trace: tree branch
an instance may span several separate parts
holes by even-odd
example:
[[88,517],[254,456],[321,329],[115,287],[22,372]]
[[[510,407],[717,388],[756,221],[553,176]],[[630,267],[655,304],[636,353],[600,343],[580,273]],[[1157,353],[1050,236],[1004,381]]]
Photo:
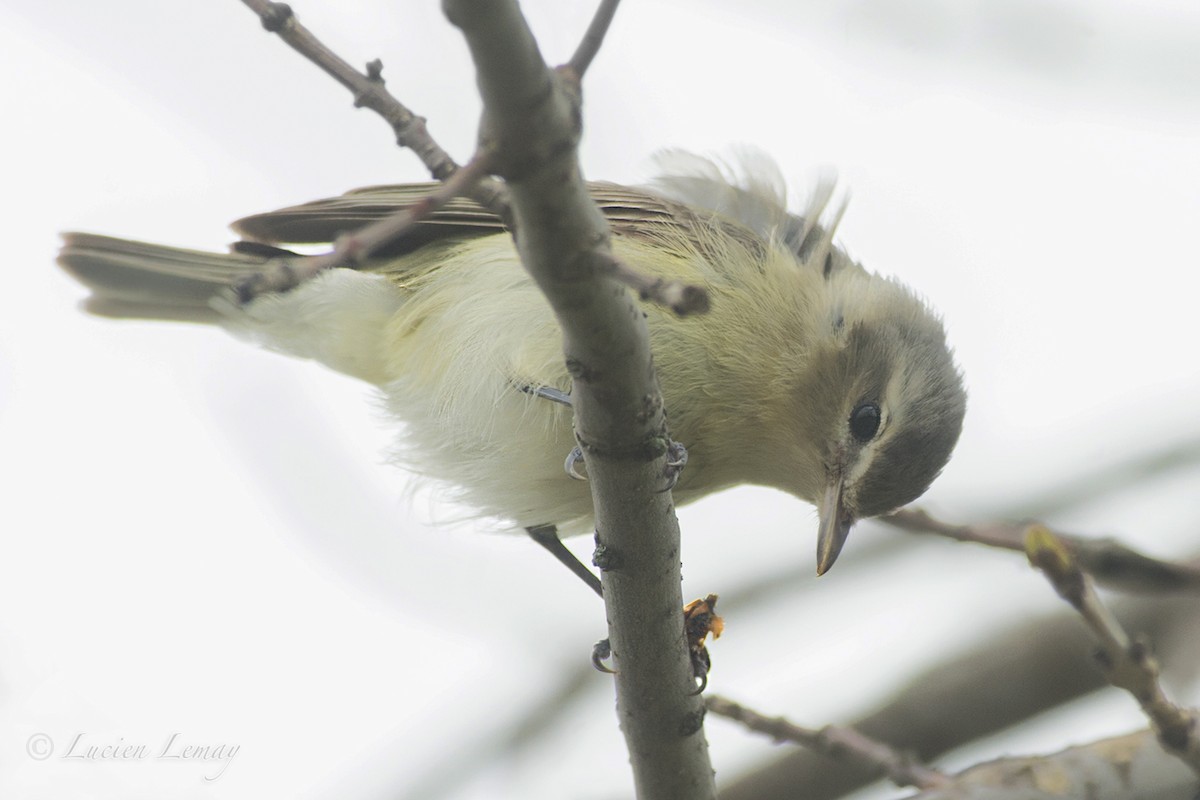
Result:
[[263,270],[244,279],[233,288],[236,303],[245,304],[264,294],[291,290],[322,272],[337,267],[355,267],[408,231],[413,225],[441,207],[455,197],[468,194],[487,173],[489,166],[488,153],[479,153],[464,167],[455,171],[445,182],[427,194],[417,203],[363,227],[338,237],[329,253],[313,256],[300,256],[272,259]]
[[[415,152],[436,179],[448,182],[460,167],[432,138],[422,117],[416,115],[384,88],[381,60],[369,62],[366,74],[360,73],[301,25],[289,5],[268,0],[241,0],[259,16],[266,30],[279,35],[285,42],[353,93],[356,107],[367,107],[377,112],[392,126],[398,144]],[[243,303],[272,291],[287,291],[327,268],[351,265],[399,236],[415,221],[455,196],[468,197],[499,216],[509,230],[515,228],[507,188],[481,171],[474,179],[462,181],[455,193],[441,198],[432,207],[413,209],[413,220],[407,220],[405,211],[397,213],[391,227],[378,223],[378,231],[357,231],[352,241],[335,245],[334,252],[298,266],[293,259],[282,261],[235,287],[236,301]],[[668,307],[680,316],[708,311],[710,301],[704,287],[642,276],[609,253],[597,268],[637,292],[641,299]],[[559,70],[577,93],[580,80],[598,51],[619,4],[619,0],[602,0],[584,37],[568,65]],[[388,234],[368,251],[355,249],[355,241],[374,240],[384,233]]]
[[618,7],[620,0],[602,0],[585,34],[578,47],[566,66],[574,73],[574,80],[577,82],[581,80],[601,46]]
[[598,268],[601,272],[637,292],[639,299],[665,306],[681,317],[691,314],[706,313],[710,307],[710,300],[706,289],[701,286],[660,278],[651,278],[636,271],[620,260],[611,256],[601,258]]
[[1182,760],[1200,776],[1200,738],[1196,733],[1197,716],[1195,712],[1172,703],[1167,697],[1159,680],[1159,667],[1146,640],[1132,640],[1097,595],[1090,580],[1073,558],[1068,548],[1045,527],[1036,526],[1028,532],[1026,550],[1030,563],[1042,571],[1058,593],[1080,613],[1102,647],[1097,657],[1106,676],[1113,686],[1126,690],[1135,698],[1151,721],[1163,746]]
[[709,695],[705,701],[710,712],[739,722],[751,730],[768,735],[776,741],[789,741],[836,759],[850,761],[885,776],[898,786],[911,786],[922,789],[931,789],[946,786],[951,782],[946,775],[928,768],[910,756],[900,752],[885,743],[872,739],[849,727],[825,726],[819,729],[811,729],[796,725],[781,717],[767,717],[723,697]]
[[585,455],[596,513],[597,551],[615,660],[618,713],[630,754],[639,798],[712,798],[716,793],[703,730],[704,704],[693,692],[691,663],[684,639],[679,567],[679,532],[669,492],[664,492],[668,434],[643,316],[631,297],[601,273],[609,253],[607,223],[589,197],[576,158],[581,129],[579,95],[545,64],[514,0],[442,0],[447,17],[462,30],[474,60],[484,108],[480,142],[495,155],[495,169],[509,185],[518,231],[517,244],[524,264],[549,299],[563,331],[566,361],[573,379],[572,400],[577,441]]
[[[446,181],[458,168],[457,162],[428,134],[425,118],[415,114],[387,91],[382,75],[382,62],[378,60],[369,63],[365,74],[360,72],[326,46],[298,21],[290,6],[269,0],[241,0],[244,4],[256,13],[267,31],[278,34],[286,43],[329,75],[353,94],[356,107],[366,107],[378,113],[391,126],[398,144],[413,151],[422,161],[436,180]],[[468,196],[500,217],[508,226],[512,222],[506,188],[490,177],[484,177],[473,185]]]
[[[1062,542],[1082,569],[1103,585],[1125,591],[1155,593],[1170,592],[1200,592],[1200,566],[1190,563],[1176,563],[1153,558],[1129,548],[1113,539],[1083,537],[1056,532],[1055,536]],[[969,525],[948,523],[937,519],[920,509],[902,509],[879,520],[905,531],[934,534],[958,541],[974,543],[1021,552],[1025,552],[1025,536],[1030,527],[1030,523],[992,522]]]
[[[927,764],[948,751],[997,732],[1050,709],[1107,686],[1098,670],[1088,668],[1087,655],[1090,639],[1074,614],[1063,611],[1024,619],[1004,630],[989,632],[986,638],[905,681],[892,692],[893,698],[867,714],[846,724],[863,734],[914,754]],[[805,800],[832,800],[874,780],[878,774],[850,763],[839,764],[811,751],[793,751],[721,787],[721,800],[755,800],[787,796],[798,786],[805,787]],[[1192,679],[1200,662],[1200,637],[1197,630],[1197,602],[1191,595],[1165,598],[1124,598],[1116,607],[1126,626],[1144,631],[1160,643],[1177,682]]]

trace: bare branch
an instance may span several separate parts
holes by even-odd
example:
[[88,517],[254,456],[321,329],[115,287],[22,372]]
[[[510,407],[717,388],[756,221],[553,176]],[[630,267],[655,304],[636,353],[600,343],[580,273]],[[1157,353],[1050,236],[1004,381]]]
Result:
[[453,173],[446,181],[415,204],[359,229],[339,236],[330,252],[322,255],[272,259],[262,271],[248,277],[232,289],[237,303],[243,305],[264,294],[289,291],[326,270],[338,267],[357,267],[374,253],[397,239],[416,223],[455,197],[467,194],[487,172],[489,164],[486,154],[476,155],[467,165]]
[[948,785],[951,781],[946,775],[926,767],[911,757],[898,751],[884,743],[865,736],[852,728],[829,725],[819,729],[805,728],[794,724],[782,717],[769,718],[724,697],[710,696],[705,699],[709,712],[740,722],[751,730],[765,734],[780,742],[789,741],[834,758],[848,760],[885,776],[898,786],[911,786],[923,789],[932,789]]
[[[893,698],[867,714],[847,723],[857,731],[914,753],[926,764],[948,751],[1024,721],[1030,717],[1108,686],[1098,670],[1088,668],[1088,650],[1091,639],[1074,613],[1065,610],[1018,621],[1005,630],[991,631],[986,638],[903,682],[892,692]],[[828,758],[809,751],[792,751],[748,774],[733,779],[721,788],[721,800],[758,800],[765,797],[783,797],[803,785],[806,800],[832,800],[875,779],[875,773],[849,764],[834,764]],[[1196,599],[1190,595],[1161,598],[1124,598],[1116,607],[1125,625],[1151,634],[1169,658],[1175,681],[1193,680],[1200,662],[1200,643]]]
[[[1200,592],[1200,566],[1188,563],[1175,563],[1149,557],[1108,538],[1092,538],[1055,532],[1055,536],[1066,546],[1075,561],[1098,582],[1108,587],[1126,591],[1155,593],[1170,592]],[[1031,526],[1027,523],[993,522],[968,525],[948,523],[937,519],[920,509],[902,509],[879,520],[907,531],[936,534],[951,539],[1021,552],[1025,550],[1025,535]]]
[[578,47],[566,66],[572,71],[576,84],[582,79],[602,44],[605,36],[615,14],[620,0],[602,0],[585,34]]
[[495,156],[495,172],[507,181],[520,234],[516,241],[523,263],[549,299],[563,332],[566,361],[573,379],[572,398],[577,442],[585,455],[596,514],[597,554],[615,663],[618,712],[640,797],[714,798],[715,787],[703,729],[704,705],[693,693],[692,667],[684,636],[679,566],[679,531],[669,491],[664,492],[669,434],[650,354],[646,323],[633,298],[603,274],[603,265],[610,256],[607,224],[590,197],[576,159],[581,120],[579,94],[545,64],[514,0],[442,0],[447,17],[462,30],[474,60],[485,111],[480,138]]
[[1102,647],[1098,660],[1112,686],[1126,690],[1137,700],[1151,721],[1163,746],[1179,757],[1200,775],[1200,739],[1196,731],[1197,713],[1176,705],[1168,700],[1159,680],[1159,667],[1146,640],[1132,641],[1097,595],[1090,580],[1073,558],[1068,548],[1046,528],[1038,526],[1031,529],[1027,536],[1026,550],[1030,563],[1045,574],[1059,595],[1069,602],[1082,616]]
[[619,259],[610,256],[601,260],[599,266],[602,273],[609,276],[637,292],[639,299],[668,307],[676,314],[682,317],[690,314],[705,313],[710,309],[710,300],[706,289],[701,286],[660,278],[651,278],[636,271]]
[[[298,21],[289,5],[268,0],[241,0],[259,16],[265,29],[280,36],[286,43],[329,75],[353,94],[355,106],[369,108],[384,118],[393,130],[398,144],[411,150],[420,158],[435,179],[445,181],[459,168],[450,155],[438,145],[428,132],[425,119],[415,114],[387,91],[382,75],[382,63],[378,59],[369,63],[365,74],[360,72],[326,46]],[[511,228],[511,213],[505,187],[490,177],[475,182],[468,197],[497,214]]]
[[[274,33],[353,93],[356,107],[366,107],[375,111],[392,126],[398,144],[415,152],[437,180],[447,181],[459,168],[455,161],[436,143],[428,132],[425,119],[415,114],[385,89],[380,60],[370,62],[364,75],[326,46],[298,21],[290,6],[268,0],[243,0],[261,19],[265,29]],[[608,275],[636,291],[641,299],[667,306],[680,316],[708,311],[709,299],[703,287],[643,276],[609,255],[598,267]],[[298,268],[290,261],[276,263],[269,274],[255,275],[235,290],[241,303],[267,292],[289,290],[324,269],[351,263],[355,254],[346,246],[336,246],[326,262],[305,260]],[[575,88],[599,50],[620,0],[602,0],[586,33],[566,69]],[[499,216],[508,229],[514,228],[507,188],[490,177],[482,176],[457,193],[470,198]],[[406,230],[409,224],[396,221],[399,231]]]

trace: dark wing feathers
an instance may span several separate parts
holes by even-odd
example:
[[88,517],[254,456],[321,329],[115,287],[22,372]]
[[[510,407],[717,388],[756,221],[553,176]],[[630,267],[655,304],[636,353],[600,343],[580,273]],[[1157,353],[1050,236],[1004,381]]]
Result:
[[[58,263],[94,292],[86,307],[94,313],[112,316],[212,320],[207,302],[222,289],[262,269],[270,258],[288,255],[273,244],[324,244],[415,203],[437,185],[432,183],[366,187],[335,197],[244,218],[234,223],[232,228],[246,240],[234,245],[231,253],[211,253],[81,233],[66,233]],[[716,223],[751,245],[761,245],[755,234],[737,223],[642,190],[609,183],[589,183],[589,190],[617,236],[654,238],[659,243],[674,235],[692,238],[696,247],[705,248],[705,238],[695,234]],[[407,253],[438,239],[490,235],[504,230],[498,217],[470,200],[458,198],[423,219],[393,245],[377,254],[384,257]]]
[[[337,197],[303,204],[238,220],[232,227],[240,235],[256,242],[296,244],[330,242],[340,234],[357,229],[415,203],[439,184],[433,183],[376,186],[357,189]],[[633,235],[656,223],[679,225],[691,216],[685,206],[636,189],[609,183],[592,182],[588,189],[617,234]],[[449,236],[488,235],[504,229],[498,217],[470,200],[457,197],[418,223],[397,249],[385,254],[410,251],[433,240]]]

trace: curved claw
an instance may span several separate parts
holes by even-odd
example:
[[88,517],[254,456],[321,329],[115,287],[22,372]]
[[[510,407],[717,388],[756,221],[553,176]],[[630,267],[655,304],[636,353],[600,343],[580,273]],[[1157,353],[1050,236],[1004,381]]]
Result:
[[616,671],[607,666],[603,662],[610,658],[612,654],[611,645],[609,639],[604,639],[594,643],[592,655],[592,665],[597,671],[608,674],[616,674]]
[[564,464],[564,468],[568,476],[576,480],[586,481],[587,477],[575,468],[579,463],[584,461],[583,453],[580,447],[576,446],[572,450],[568,455]]
[[664,474],[667,480],[667,485],[659,493],[673,490],[678,482],[680,476],[688,460],[688,451],[682,443],[670,439],[667,448],[667,460]]

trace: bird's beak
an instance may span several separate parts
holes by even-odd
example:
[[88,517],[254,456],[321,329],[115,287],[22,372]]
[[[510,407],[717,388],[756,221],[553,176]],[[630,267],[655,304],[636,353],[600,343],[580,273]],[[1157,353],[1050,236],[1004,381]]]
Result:
[[844,507],[843,498],[843,483],[840,475],[831,480],[827,487],[819,509],[819,524],[817,550],[817,575],[823,575],[832,567],[844,545],[854,520]]

